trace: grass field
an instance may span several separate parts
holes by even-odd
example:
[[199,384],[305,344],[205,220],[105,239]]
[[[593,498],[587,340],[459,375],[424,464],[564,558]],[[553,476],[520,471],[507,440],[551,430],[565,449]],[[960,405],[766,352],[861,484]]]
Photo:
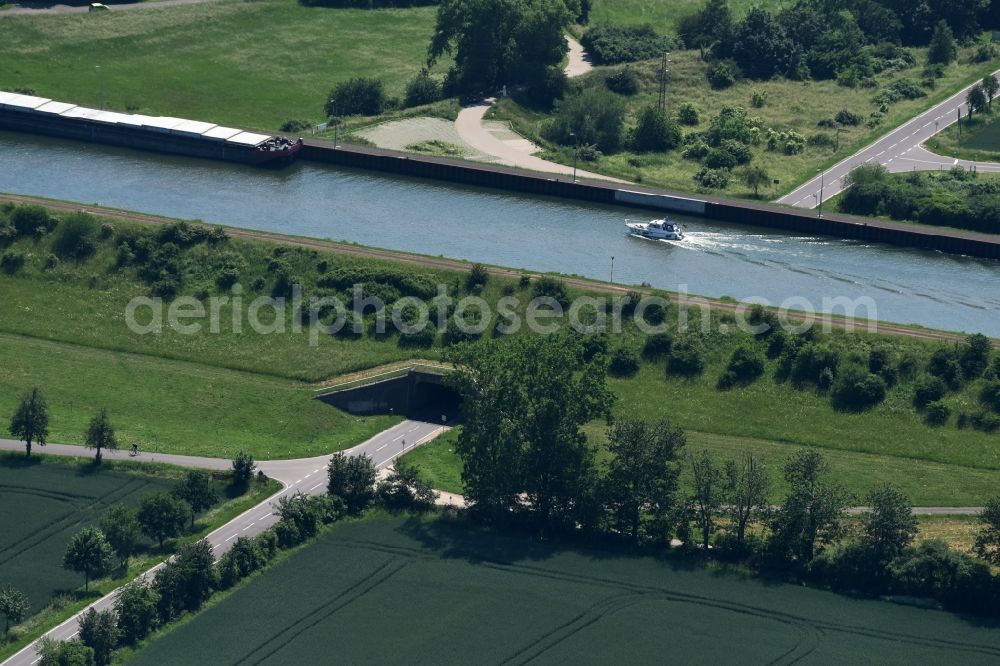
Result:
[[927,142],[927,147],[935,153],[970,160],[1000,162],[1000,112],[987,115],[980,114],[971,121],[964,121],[960,132],[957,125],[952,125]]
[[210,653],[217,664],[255,663],[260,664],[317,663],[329,659],[331,649],[344,663],[468,663],[471,654],[477,662],[609,663],[626,655],[630,662],[659,662],[667,656],[687,664],[731,661],[735,644],[744,664],[792,660],[808,663],[910,663],[960,660],[964,663],[991,663],[1000,657],[1000,635],[993,627],[943,613],[844,597],[790,585],[766,584],[732,575],[687,569],[652,559],[560,548],[472,530],[461,523],[376,518],[337,527],[316,543],[138,652],[129,664],[196,663]]
[[[967,59],[971,48],[964,51],[961,63],[950,66],[927,97],[902,101],[892,105],[877,128],[849,127],[840,133],[840,150],[834,150],[835,133],[819,128],[817,123],[845,109],[867,118],[875,108],[870,100],[878,90],[844,87],[831,80],[799,82],[780,79],[762,82],[743,80],[724,90],[711,89],[707,81],[708,63],[702,61],[697,51],[678,50],[672,53],[667,98],[668,112],[689,101],[700,111],[701,121],[698,126],[684,129],[685,133],[708,130],[710,119],[725,105],[741,106],[776,130],[795,130],[807,138],[822,134],[831,142],[829,146],[807,146],[802,153],[787,156],[781,151],[768,151],[762,146],[754,148],[754,165],[762,166],[779,185],[761,190],[761,197],[773,199],[815,174],[817,168],[828,166],[854,153],[861,147],[988,72],[996,69],[996,64],[968,64]],[[698,185],[692,178],[702,166],[701,162],[682,158],[680,148],[664,153],[637,154],[627,151],[604,156],[594,162],[581,163],[581,168],[650,185],[685,191],[697,190]],[[516,130],[547,149],[539,156],[572,165],[572,151],[563,149],[542,138],[540,130],[550,115],[534,112],[507,98],[491,112],[493,117],[510,121]],[[658,62],[644,62],[631,65],[642,81],[640,93],[628,100],[627,126],[634,124],[636,115],[643,107],[656,103],[658,92],[657,74]],[[919,79],[919,65],[908,70],[882,73],[875,77],[882,88],[901,78]],[[735,175],[723,193],[743,197],[751,197],[752,191]],[[580,80],[601,86],[609,68],[600,68]],[[765,93],[767,101],[762,108],[752,108],[751,102],[754,91]],[[913,49],[918,62],[925,61],[925,49]]]
[[306,7],[293,0],[219,0],[202,4],[128,11],[48,16],[17,16],[4,18],[0,57],[7,65],[0,72],[0,87],[31,87],[43,96],[96,107],[100,100],[100,77],[95,67],[103,74],[107,108],[153,115],[172,115],[250,128],[275,129],[288,117],[324,121],[323,105],[332,86],[352,76],[376,76],[384,80],[389,95],[402,95],[406,81],[422,67],[434,25],[435,8],[367,10]]
[[[629,24],[650,24],[663,33],[672,34],[679,19],[685,16],[696,12],[704,6],[704,0],[594,0],[590,15],[590,25],[606,23]],[[781,0],[730,0],[728,4],[737,20],[753,6],[758,6],[772,11],[784,4]]]

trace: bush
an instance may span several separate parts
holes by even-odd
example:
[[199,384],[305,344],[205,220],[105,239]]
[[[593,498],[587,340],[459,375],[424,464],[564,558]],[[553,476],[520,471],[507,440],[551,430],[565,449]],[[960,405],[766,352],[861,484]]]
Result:
[[16,250],[9,250],[0,257],[0,268],[6,273],[12,275],[21,270],[25,263],[27,255],[24,251]]
[[357,77],[338,84],[331,92],[325,107],[325,111],[328,117],[336,117],[350,115],[379,115],[386,109],[387,101],[381,80],[372,78]]
[[56,220],[52,218],[44,207],[35,205],[17,205],[10,215],[10,220],[19,236],[28,236],[39,237],[52,230],[56,224]]
[[700,116],[696,107],[689,102],[683,102],[678,109],[678,120],[682,125],[694,126],[698,125],[700,121]]
[[842,125],[851,126],[856,126],[860,124],[863,119],[860,115],[845,109],[838,112],[835,117],[836,122]]
[[441,100],[443,95],[441,85],[439,81],[431,76],[425,67],[407,84],[405,95],[405,106],[410,107],[424,105],[432,103]]
[[713,169],[706,167],[702,167],[692,178],[703,187],[709,189],[723,189],[728,186],[730,178],[730,173],[728,169]]
[[483,264],[475,263],[471,268],[469,273],[466,277],[466,289],[471,292],[475,290],[480,289],[487,283],[489,276],[487,269]]
[[667,359],[667,374],[691,378],[702,373],[705,366],[703,346],[696,338],[688,336],[674,343]]
[[961,386],[963,373],[959,360],[959,355],[956,349],[949,347],[943,347],[938,349],[933,353],[927,368],[929,373],[939,378],[947,384],[949,388],[956,390]]
[[711,87],[715,89],[725,89],[735,84],[738,78],[738,70],[735,65],[727,61],[722,61],[715,64],[709,71],[708,78]]
[[607,88],[611,91],[620,95],[631,96],[637,94],[639,90],[639,80],[633,69],[626,67],[610,75],[609,75],[605,82]]
[[97,223],[95,218],[87,213],[77,212],[66,216],[58,225],[55,231],[53,245],[54,252],[61,257],[78,260],[86,259],[94,253],[96,248]]
[[979,398],[981,403],[986,407],[995,412],[1000,413],[1000,379],[987,382],[981,390]]
[[928,425],[935,426],[942,426],[946,424],[950,418],[951,414],[951,410],[947,405],[940,401],[935,401],[930,403],[926,406],[925,421]]
[[535,297],[548,297],[553,299],[566,308],[569,304],[569,297],[565,285],[560,281],[550,277],[542,277],[536,281],[533,287],[533,293]]
[[836,376],[840,360],[840,354],[825,344],[819,343],[806,343],[795,354],[791,369],[791,379],[797,384],[813,383],[822,388],[824,371],[831,379]]
[[284,132],[295,133],[301,132],[311,128],[313,124],[309,121],[300,119],[290,119],[285,120],[280,127],[280,130]]
[[596,64],[606,65],[658,58],[674,47],[672,40],[659,34],[651,25],[621,25],[607,24],[593,27],[587,30],[581,39],[581,43],[591,56]]
[[763,108],[766,103],[768,95],[767,91],[761,91],[756,89],[752,91],[751,102],[751,106],[754,108]]
[[764,358],[756,348],[748,346],[740,346],[733,353],[725,371],[720,377],[717,386],[721,389],[728,389],[738,385],[746,385],[750,384],[763,375],[765,366]]
[[617,151],[622,145],[625,114],[626,110],[624,101],[621,97],[602,88],[589,88],[578,93],[570,95],[556,102],[552,120],[544,126],[542,132],[546,139],[565,146],[594,145],[606,154]]
[[705,165],[711,169],[733,169],[738,163],[736,157],[728,151],[722,148],[712,148],[705,157]]
[[622,347],[613,350],[609,363],[608,368],[609,373],[616,377],[631,377],[639,370],[639,356],[634,350]]
[[632,148],[637,152],[661,152],[677,147],[681,141],[681,131],[679,125],[665,114],[654,107],[648,106],[641,112],[638,121],[631,138]]
[[837,377],[833,386],[832,395],[834,406],[839,409],[858,412],[870,409],[881,403],[886,398],[887,388],[885,382],[880,376],[871,373],[864,369],[855,366],[851,366]]
[[647,359],[654,360],[664,357],[670,353],[672,345],[672,339],[668,333],[659,333],[648,336],[642,350],[642,356]]

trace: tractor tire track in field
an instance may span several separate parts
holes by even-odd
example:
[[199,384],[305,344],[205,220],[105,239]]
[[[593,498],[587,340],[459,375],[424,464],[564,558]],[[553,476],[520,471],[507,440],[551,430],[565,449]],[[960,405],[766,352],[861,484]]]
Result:
[[[230,236],[271,243],[279,243],[349,255],[404,263],[436,269],[467,272],[472,264],[458,260],[424,256],[405,252],[354,245],[348,243],[307,238],[235,227],[225,227]],[[21,204],[41,205],[57,211],[72,212],[84,211],[99,217],[116,218],[152,225],[168,225],[177,220],[148,214],[69,203],[28,196],[0,194],[0,200]],[[931,341],[962,342],[966,336],[942,331],[909,327],[891,323],[878,322],[877,334],[908,337]],[[555,275],[558,280],[570,287],[613,295],[623,295],[633,291],[646,295],[653,293],[652,289],[633,286],[604,283],[586,279]],[[704,306],[715,311],[736,313],[744,305],[700,296],[670,294],[673,303],[681,302],[689,306]],[[864,320],[855,323],[827,317],[821,314],[790,311],[788,316],[790,320],[822,324],[829,320],[834,328],[867,328]],[[487,266],[487,272],[493,276],[517,279],[526,274],[538,278],[542,273]],[[993,340],[994,347],[1000,349],[1000,340]]]
[[[706,596],[676,591],[653,585],[645,585],[602,577],[555,571],[534,565],[480,561],[474,564],[500,571],[538,577],[553,580],[628,591],[637,594],[651,594],[666,600],[718,609],[742,615],[747,615],[792,626],[799,630],[803,636],[798,644],[775,660],[775,664],[790,664],[799,661],[817,648],[823,635],[831,631],[881,640],[902,645],[917,645],[944,650],[970,652],[1000,658],[1000,647],[939,638],[932,638],[900,632],[870,629],[866,627],[823,620],[815,620],[790,613],[772,610],[748,604],[721,600]],[[349,540],[335,544],[344,547],[353,546],[385,553],[403,555],[429,561],[440,561],[443,557],[418,548],[385,545],[363,540]]]
[[16,543],[0,549],[0,566],[35,548],[54,536],[70,527],[88,522],[87,517],[94,510],[100,510],[136,492],[131,487],[138,483],[143,488],[150,484],[142,479],[131,478],[100,498],[35,488],[6,484],[3,489],[14,488],[21,494],[52,499],[67,503],[86,499],[90,504],[84,510],[85,514],[78,509],[70,512],[30,533]]
[[[375,570],[294,622],[291,626],[286,627],[260,642],[241,658],[233,663],[259,665],[277,653],[299,636],[381,585],[410,564],[410,560],[404,561],[390,559]],[[257,654],[266,649],[262,654]]]

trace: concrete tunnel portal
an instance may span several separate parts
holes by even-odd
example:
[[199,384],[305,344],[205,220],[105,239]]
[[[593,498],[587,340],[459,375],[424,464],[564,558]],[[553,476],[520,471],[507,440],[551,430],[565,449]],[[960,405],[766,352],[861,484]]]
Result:
[[319,400],[351,414],[362,416],[390,414],[402,415],[411,419],[432,422],[441,422],[443,417],[448,422],[454,422],[459,416],[461,398],[457,391],[446,384],[442,374],[412,368],[405,374],[383,379],[373,378],[371,382],[339,389],[335,388],[318,396]]

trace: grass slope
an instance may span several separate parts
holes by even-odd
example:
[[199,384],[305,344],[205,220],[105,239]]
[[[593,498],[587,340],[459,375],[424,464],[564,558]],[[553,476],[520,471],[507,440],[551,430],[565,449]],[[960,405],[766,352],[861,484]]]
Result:
[[[678,20],[687,15],[693,14],[704,6],[705,0],[594,0],[590,15],[590,25],[598,25],[604,23],[629,24],[651,24],[662,33],[674,33]],[[756,6],[773,11],[779,8],[783,3],[779,0],[730,0],[729,5],[735,18],[741,18],[751,7]]]
[[978,161],[1000,162],[1000,113],[992,113],[988,115],[978,114],[970,121],[963,121],[961,131],[957,125],[952,125],[930,140],[926,144],[929,149],[938,154]]
[[[326,659],[333,644],[343,662],[408,663],[467,663],[471,653],[481,662],[540,659],[547,662],[606,663],[627,654],[632,662],[653,662],[669,654],[685,662],[730,660],[734,643],[747,663],[766,663],[791,654],[817,662],[876,661],[883,664],[960,659],[965,663],[987,663],[1000,654],[1000,639],[993,629],[947,614],[849,598],[789,585],[768,585],[734,576],[671,566],[669,562],[566,548],[473,530],[462,524],[383,517],[342,525],[185,624],[149,644],[132,658],[131,664],[192,663],[210,652],[218,663],[312,663]],[[394,640],[384,640],[386,630],[393,632]]]
[[132,110],[149,115],[171,115],[250,128],[275,129],[288,117],[324,121],[323,103],[333,85],[353,76],[376,76],[384,80],[390,95],[401,95],[406,81],[422,67],[433,28],[435,8],[369,10],[304,7],[294,0],[220,0],[201,4],[127,11],[45,16],[12,16],[4,19],[0,58],[9,65],[0,70],[0,87],[31,87],[44,96],[96,107],[100,100],[100,79],[95,67],[99,65],[104,78],[106,106],[119,111]]

